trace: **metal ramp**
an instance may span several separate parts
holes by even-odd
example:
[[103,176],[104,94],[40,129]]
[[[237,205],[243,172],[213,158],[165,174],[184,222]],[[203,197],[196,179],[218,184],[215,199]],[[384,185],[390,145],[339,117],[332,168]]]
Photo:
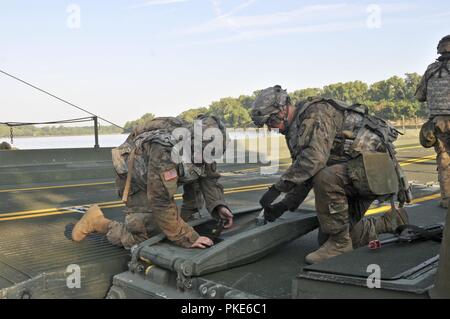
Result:
[[[208,296],[212,298],[249,298],[257,296],[207,279],[206,275],[230,269],[259,260],[277,248],[306,234],[317,228],[318,224],[317,218],[314,212],[304,210],[286,214],[275,222],[263,225],[258,223],[257,216],[261,208],[256,209],[235,214],[236,227],[225,232],[219,238],[215,245],[206,249],[183,249],[161,239],[156,242],[148,242],[133,250],[133,256],[129,271],[114,277],[113,286],[108,294],[108,298],[198,298]],[[213,221],[209,220],[199,224],[195,227],[201,234]]]

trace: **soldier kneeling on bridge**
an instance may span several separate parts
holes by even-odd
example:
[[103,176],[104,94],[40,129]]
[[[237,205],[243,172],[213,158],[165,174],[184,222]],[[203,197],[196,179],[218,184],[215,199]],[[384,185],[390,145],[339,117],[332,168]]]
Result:
[[[316,209],[320,225],[319,234],[319,242],[322,246],[316,251],[306,256],[307,263],[316,263],[352,250],[377,239],[377,234],[392,232],[399,226],[407,223],[407,214],[403,208],[397,209],[394,204],[393,197],[397,193],[401,206],[411,200],[410,188],[396,159],[393,143],[398,135],[397,131],[382,119],[368,115],[367,107],[357,104],[351,106],[339,101],[317,97],[292,105],[288,94],[279,85],[262,90],[256,98],[251,113],[253,122],[259,127],[266,125],[271,129],[278,129],[286,138],[293,162],[276,184],[272,185],[260,200],[267,221],[273,221],[287,210],[293,211],[304,201],[311,189],[314,189]],[[378,216],[363,218],[370,205],[376,199],[381,200],[390,199],[392,207],[391,212]],[[281,193],[288,193],[281,201],[273,204]]]
[[[117,174],[116,183],[119,193],[126,205],[126,213],[125,224],[105,218],[98,205],[91,206],[89,210],[75,226],[72,232],[72,239],[77,242],[83,240],[88,234],[96,232],[104,234],[111,243],[128,249],[162,231],[174,244],[187,248],[205,248],[214,244],[210,238],[199,235],[187,222],[193,218],[194,213],[198,212],[206,201],[206,208],[214,218],[225,220],[225,229],[233,225],[233,216],[224,199],[223,186],[218,182],[220,175],[216,169],[216,161],[204,159],[204,149],[210,143],[218,142],[221,146],[215,149],[219,156],[224,153],[227,140],[225,129],[222,123],[214,117],[200,116],[191,126],[177,118],[156,118],[142,127],[136,128],[122,145],[112,151],[113,163]],[[183,186],[183,203],[179,214],[174,196],[178,186]],[[216,132],[212,138],[206,140],[202,132],[210,128]],[[188,133],[180,140],[174,129],[181,129]],[[200,140],[200,153],[195,150],[195,142]],[[193,155],[179,160],[180,153]],[[180,145],[184,145],[192,149],[180,151]],[[187,135],[187,144],[182,144]]]

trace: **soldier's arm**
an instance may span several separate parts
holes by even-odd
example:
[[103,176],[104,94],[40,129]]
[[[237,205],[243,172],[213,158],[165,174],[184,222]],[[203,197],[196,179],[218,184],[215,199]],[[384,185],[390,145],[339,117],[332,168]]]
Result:
[[320,103],[310,106],[303,116],[303,118],[299,132],[298,140],[299,154],[292,164],[275,185],[278,190],[282,192],[288,192],[293,189],[296,185],[302,185],[318,173],[321,169],[325,167],[330,155],[331,150],[337,131],[337,126],[336,122],[338,117],[334,108],[330,105],[323,103]]
[[304,183],[299,185],[297,185],[291,190],[290,190],[282,200],[282,201],[290,211],[293,211],[297,209],[303,202],[308,195],[311,190],[313,186],[312,182],[312,178]]
[[427,99],[427,88],[426,77],[427,73],[425,73],[422,77],[417,88],[415,93],[415,97],[418,101],[423,102],[425,102]]
[[221,175],[217,171],[215,162],[212,164],[206,164],[206,177],[200,178],[199,183],[206,205],[207,210],[216,220],[219,216],[217,210],[220,206],[228,207],[224,197],[224,192],[223,187],[219,181]]
[[436,70],[437,67],[439,67],[439,62],[435,62],[428,66],[427,70],[426,71],[422,77],[416,90],[415,95],[416,99],[421,102],[426,102],[427,100],[427,85],[428,77],[429,79],[431,73]]
[[159,227],[165,234],[169,240],[182,247],[190,247],[199,237],[198,233],[182,219],[178,211],[174,198],[175,193],[177,189],[178,176],[175,164],[171,161],[170,148],[164,147],[160,145],[154,144],[150,147],[149,156],[149,162],[147,182],[147,195],[149,203],[149,207],[153,214],[156,222]]

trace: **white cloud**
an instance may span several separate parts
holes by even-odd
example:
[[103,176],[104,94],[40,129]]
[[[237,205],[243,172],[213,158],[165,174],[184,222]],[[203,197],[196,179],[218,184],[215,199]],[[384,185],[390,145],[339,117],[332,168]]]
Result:
[[301,26],[281,27],[263,29],[255,30],[251,30],[240,32],[238,34],[211,40],[192,42],[191,43],[178,45],[181,47],[196,45],[205,45],[223,43],[230,43],[261,38],[276,36],[281,36],[293,34],[303,34],[327,32],[339,32],[366,27],[364,21],[352,21],[354,22],[327,23]]
[[255,1],[247,1],[226,14],[222,14],[204,24],[181,31],[182,34],[187,34],[206,33],[231,28],[235,29],[240,28],[263,27],[280,25],[294,22],[309,18],[313,14],[328,12],[333,12],[335,15],[337,10],[344,9],[348,6],[344,3],[332,5],[314,5],[291,11],[273,13],[273,14],[238,16],[231,16],[251,4]]

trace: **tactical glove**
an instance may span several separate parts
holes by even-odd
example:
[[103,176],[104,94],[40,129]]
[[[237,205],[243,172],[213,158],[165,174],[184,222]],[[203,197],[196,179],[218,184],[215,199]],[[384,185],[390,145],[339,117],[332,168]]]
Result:
[[286,211],[288,210],[288,208],[286,204],[282,202],[277,203],[264,208],[264,217],[266,221],[271,222],[275,221],[278,218]]
[[277,190],[273,184],[264,194],[261,198],[260,201],[261,206],[264,208],[268,207],[281,193],[278,189]]

